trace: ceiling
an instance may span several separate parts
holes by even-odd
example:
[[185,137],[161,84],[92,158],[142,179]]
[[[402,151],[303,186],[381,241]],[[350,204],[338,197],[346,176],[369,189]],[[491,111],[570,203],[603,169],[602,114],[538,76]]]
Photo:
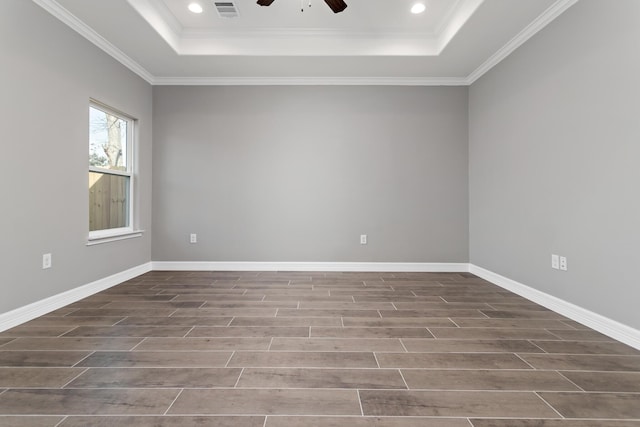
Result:
[[[32,0],[152,84],[370,84],[413,85],[469,85],[578,0],[347,0],[347,10],[335,15],[323,0],[275,0],[270,7],[261,7],[253,0],[232,0],[239,15],[233,19],[219,16],[213,0]],[[422,1],[428,7],[424,13],[414,16],[409,9],[417,1]],[[203,14],[193,14],[186,6],[195,1],[203,6]]]

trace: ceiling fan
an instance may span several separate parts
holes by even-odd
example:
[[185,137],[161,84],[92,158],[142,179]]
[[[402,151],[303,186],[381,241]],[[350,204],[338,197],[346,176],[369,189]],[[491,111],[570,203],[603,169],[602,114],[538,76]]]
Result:
[[[347,8],[347,4],[342,0],[324,0],[325,2],[331,9],[334,13],[338,13],[343,11]],[[257,4],[261,6],[268,6],[272,4],[275,0],[257,0]]]

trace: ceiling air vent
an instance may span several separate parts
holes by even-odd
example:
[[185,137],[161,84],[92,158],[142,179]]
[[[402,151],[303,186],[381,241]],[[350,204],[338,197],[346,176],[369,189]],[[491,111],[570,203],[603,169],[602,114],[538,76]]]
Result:
[[218,13],[220,17],[227,18],[234,18],[240,16],[237,8],[233,2],[225,1],[226,2],[218,1],[214,1],[214,4]]

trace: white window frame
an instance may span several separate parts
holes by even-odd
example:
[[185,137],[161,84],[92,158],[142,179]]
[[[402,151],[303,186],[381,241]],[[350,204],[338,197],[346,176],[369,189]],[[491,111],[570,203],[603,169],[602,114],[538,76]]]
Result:
[[142,236],[142,230],[135,230],[135,210],[136,210],[134,189],[135,173],[134,165],[136,164],[134,154],[135,153],[137,120],[130,116],[95,100],[91,99],[88,107],[96,109],[123,120],[127,122],[126,143],[126,171],[113,170],[89,165],[88,172],[92,172],[110,175],[124,176],[129,178],[128,198],[128,226],[101,230],[89,231],[87,245],[93,245],[112,241],[138,237]]

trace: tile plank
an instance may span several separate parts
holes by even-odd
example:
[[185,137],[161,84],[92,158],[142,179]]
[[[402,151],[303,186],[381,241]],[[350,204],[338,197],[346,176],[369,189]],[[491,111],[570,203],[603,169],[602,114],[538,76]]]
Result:
[[640,394],[610,393],[593,393],[545,392],[540,393],[541,397],[557,410],[561,414],[567,418],[594,418],[627,419],[640,419]]
[[78,389],[11,389],[2,394],[0,401],[0,413],[8,415],[20,414],[25,415],[72,415],[113,414],[117,415],[134,414],[140,415],[155,414],[163,414],[178,394],[178,390],[120,390],[98,389],[94,390]]
[[234,387],[241,373],[241,369],[213,368],[180,368],[172,367],[170,368],[91,368],[68,384],[66,388],[98,388],[102,389],[111,388],[207,388]]
[[111,427],[115,426],[122,427],[263,427],[265,422],[265,417],[237,416],[146,416],[134,416],[124,417],[120,416],[102,417],[91,417],[73,416],[68,418],[58,427]]
[[236,351],[232,357],[228,365],[230,367],[295,367],[318,368],[377,368],[378,365],[372,352],[278,352],[274,351],[264,352]]
[[[195,390],[185,389],[178,398],[169,411],[170,414],[209,414],[242,415],[355,415],[361,414],[357,392],[344,390],[312,390],[308,389],[296,390],[277,389],[259,390]],[[213,406],[211,402],[217,403]]]
[[364,414],[376,416],[412,416],[493,417],[497,416],[506,417],[558,418],[558,416],[547,404],[534,393],[526,392],[497,392],[485,391],[481,392],[461,391],[378,391],[364,390],[360,392]]
[[348,389],[407,389],[398,370],[370,369],[326,369],[258,368],[245,368],[238,383],[237,387],[262,388],[310,388],[314,389],[323,388]]

